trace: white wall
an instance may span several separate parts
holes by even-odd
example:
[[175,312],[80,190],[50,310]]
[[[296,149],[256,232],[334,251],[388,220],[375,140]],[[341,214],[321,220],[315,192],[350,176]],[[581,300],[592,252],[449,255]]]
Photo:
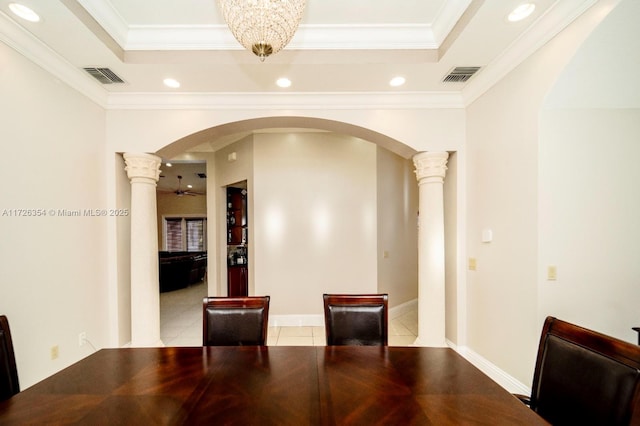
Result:
[[254,271],[256,294],[271,294],[270,315],[322,315],[322,293],[372,293],[377,291],[376,184],[376,148],[374,144],[357,139],[322,133],[259,134],[254,136],[254,238],[252,243],[255,247]]
[[[578,47],[607,14],[612,2],[600,2],[573,23],[568,28],[529,58],[470,106],[467,111],[468,174],[467,223],[467,255],[477,258],[477,271],[467,271],[467,346],[522,382],[530,385],[542,320],[547,306],[539,298],[540,276],[544,263],[563,260],[570,253],[557,258],[539,250],[539,243],[549,245],[568,230],[563,230],[556,236],[548,236],[539,223],[548,223],[546,206],[539,204],[538,196],[551,185],[549,180],[562,174],[571,174],[583,152],[574,150],[581,144],[574,141],[565,153],[562,164],[548,163],[549,155],[541,142],[540,117],[545,95],[549,92]],[[575,229],[571,243],[584,245],[590,237]],[[492,243],[481,243],[482,229],[492,229],[493,239]],[[624,294],[616,294],[617,303],[630,306],[636,303]],[[576,302],[575,297],[556,302],[568,307]],[[594,309],[590,314],[592,318],[603,318],[601,309]],[[567,277],[564,264],[559,270],[563,279]],[[568,197],[560,187],[557,194]],[[582,264],[595,270],[599,266]],[[603,307],[600,299],[593,304]],[[582,192],[586,182],[580,182]]]
[[[105,115],[103,110],[0,42],[0,138],[3,150],[0,160],[0,181],[4,182],[0,197],[0,272],[0,313],[8,316],[12,331],[20,383],[23,389],[90,353],[92,346],[78,347],[78,333],[85,331],[89,340],[98,348],[108,344],[106,254],[107,217],[54,217],[49,210],[114,208],[106,205]],[[43,209],[48,212],[46,217],[11,217],[13,209]],[[49,349],[57,344],[60,358],[51,361]]]
[[412,160],[404,159],[383,148],[377,147],[377,231],[378,245],[377,256],[378,292],[390,294],[390,306],[397,306],[418,299],[418,255],[417,248],[418,244],[417,227],[418,197],[418,188]]
[[[640,198],[639,194],[640,170],[637,163],[640,156],[640,109],[554,109],[545,111],[541,118],[540,169],[540,248],[539,319],[551,315],[636,343],[638,335],[631,330],[631,326],[640,326],[637,303],[640,299],[640,263],[637,258],[640,238]],[[548,265],[556,265],[558,274],[557,281],[546,281],[545,270]]]
[[[530,368],[535,357],[537,342],[535,336],[538,331],[536,289],[537,275],[537,112],[536,103],[524,101],[533,97],[517,70],[472,105],[468,110],[467,255],[477,260],[477,269],[467,273],[467,317],[468,323],[467,346],[525,383],[533,372]],[[492,229],[494,240],[490,243],[481,243],[483,229]]]
[[[271,294],[273,320],[316,322],[321,315],[321,295],[325,292],[390,292],[392,307],[417,299],[417,236],[416,232],[417,186],[411,160],[404,159],[384,149],[354,137],[324,132],[292,132],[288,133],[257,133],[225,147],[215,154],[215,173],[210,174],[209,187],[218,187],[218,216],[224,218],[225,186],[247,179],[249,212],[249,294]],[[225,271],[224,221],[220,221],[218,233],[222,238],[219,244],[219,270]],[[216,283],[211,279],[208,286],[219,294],[226,294],[226,278],[223,271]],[[381,243],[390,254],[383,261]],[[235,152],[235,161],[227,159]]]
[[[539,198],[540,218],[539,321],[547,315],[553,315],[635,343],[638,335],[630,329],[640,323],[636,301],[640,299],[640,265],[637,261],[637,249],[640,238],[640,199],[637,187],[640,177],[637,160],[640,152],[640,81],[636,76],[640,61],[640,29],[637,24],[640,13],[640,2],[625,0],[618,5],[584,43],[559,77],[545,101],[540,120],[540,183]],[[546,280],[546,269],[550,264],[557,267],[558,278],[555,282]]]

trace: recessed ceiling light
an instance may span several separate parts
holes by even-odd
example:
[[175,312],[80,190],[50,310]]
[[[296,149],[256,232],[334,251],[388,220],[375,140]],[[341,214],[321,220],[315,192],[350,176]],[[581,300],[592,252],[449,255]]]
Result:
[[28,21],[33,22],[39,22],[40,18],[38,14],[31,9],[21,4],[15,3],[10,3],[9,6],[10,10],[17,16]]
[[180,87],[180,83],[176,80],[172,78],[165,78],[163,81],[164,85],[171,88],[178,88]]
[[390,86],[395,87],[402,86],[406,81],[406,79],[404,77],[400,76],[396,76],[391,79],[389,83]]
[[508,15],[507,19],[511,22],[515,22],[520,21],[526,18],[532,14],[536,7],[534,3],[523,3],[517,7]]
[[172,163],[167,162],[166,165],[168,167],[172,167]]
[[192,189],[193,187],[193,185],[189,184],[187,186],[188,189]]
[[288,78],[284,77],[277,79],[276,83],[279,87],[284,88],[290,87],[292,83]]

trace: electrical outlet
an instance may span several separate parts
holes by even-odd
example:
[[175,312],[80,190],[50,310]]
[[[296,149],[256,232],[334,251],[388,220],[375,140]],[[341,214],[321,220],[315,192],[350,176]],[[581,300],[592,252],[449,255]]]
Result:
[[59,354],[59,349],[58,345],[55,345],[51,347],[50,352],[50,356],[51,360],[54,360],[58,358]]
[[87,337],[86,332],[80,332],[78,336],[78,343],[80,347],[84,346],[85,345],[87,341]]

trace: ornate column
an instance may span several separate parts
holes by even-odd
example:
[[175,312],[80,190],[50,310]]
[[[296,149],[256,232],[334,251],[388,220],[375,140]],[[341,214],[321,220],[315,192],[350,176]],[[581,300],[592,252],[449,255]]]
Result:
[[131,347],[142,347],[163,346],[160,336],[160,315],[157,224],[156,185],[159,178],[161,158],[154,155],[142,153],[125,153],[124,157],[126,165],[125,169],[131,182],[131,324],[132,332]]
[[419,188],[418,273],[418,336],[414,344],[418,346],[432,346],[439,347],[446,346],[445,337],[445,268],[443,184],[447,168],[448,152],[420,152],[413,157]]

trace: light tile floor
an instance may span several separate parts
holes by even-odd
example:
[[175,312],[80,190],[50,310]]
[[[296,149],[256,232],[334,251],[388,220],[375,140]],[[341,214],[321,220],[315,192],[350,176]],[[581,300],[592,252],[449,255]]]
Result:
[[[184,289],[160,294],[161,338],[165,346],[200,346],[202,342],[202,300],[207,294],[207,289],[205,283],[199,283]],[[297,346],[326,345],[324,327],[313,327],[309,326],[293,327],[279,326],[281,327],[269,327],[267,345],[272,346]],[[417,337],[417,311],[413,310],[389,320],[389,346],[410,346]]]

